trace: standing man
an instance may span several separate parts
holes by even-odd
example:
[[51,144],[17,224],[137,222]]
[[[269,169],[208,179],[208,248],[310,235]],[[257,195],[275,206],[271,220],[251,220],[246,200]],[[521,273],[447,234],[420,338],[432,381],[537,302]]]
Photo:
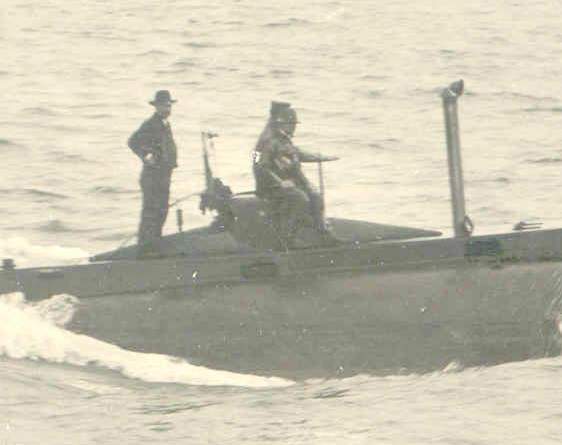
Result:
[[128,145],[141,160],[143,165],[140,181],[143,197],[141,219],[138,235],[139,256],[148,254],[154,247],[154,243],[162,236],[162,229],[167,218],[172,170],[177,167],[177,149],[168,119],[171,113],[172,104],[176,102],[167,90],[161,90],[156,92],[154,100],[148,102],[155,107],[155,113],[141,125],[139,129],[132,134],[128,141]]

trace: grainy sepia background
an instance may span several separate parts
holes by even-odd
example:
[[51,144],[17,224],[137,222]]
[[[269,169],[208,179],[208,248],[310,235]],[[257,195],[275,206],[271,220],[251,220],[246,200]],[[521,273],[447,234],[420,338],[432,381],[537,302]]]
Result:
[[[147,103],[157,89],[167,88],[179,99],[171,118],[180,153],[180,167],[174,175],[173,197],[180,197],[203,189],[199,131],[206,129],[221,133],[212,161],[216,173],[238,192],[253,188],[250,152],[266,120],[270,99],[288,100],[298,109],[300,122],[295,141],[305,148],[342,158],[325,167],[328,215],[449,231],[450,213],[440,89],[459,77],[466,81],[466,94],[459,102],[468,210],[480,233],[505,230],[522,219],[541,220],[546,228],[562,226],[562,81],[562,33],[559,1],[439,1],[311,0],[307,1],[127,0],[114,1],[6,0],[0,13],[1,83],[3,110],[0,116],[0,255],[14,258],[19,265],[73,261],[115,246],[136,232],[140,207],[139,164],[124,142],[151,110]],[[144,443],[290,444],[560,443],[562,359],[557,358],[475,369],[454,366],[433,374],[385,377],[361,376],[345,380],[315,381],[279,388],[252,389],[274,383],[254,376],[223,375],[171,361],[157,364],[151,355],[132,355],[111,345],[77,337],[49,322],[49,318],[69,315],[71,307],[55,300],[40,308],[0,296],[0,444],[135,444]],[[188,227],[206,223],[194,199],[182,205]],[[232,385],[208,388],[205,383]],[[166,230],[174,231],[172,217]]]

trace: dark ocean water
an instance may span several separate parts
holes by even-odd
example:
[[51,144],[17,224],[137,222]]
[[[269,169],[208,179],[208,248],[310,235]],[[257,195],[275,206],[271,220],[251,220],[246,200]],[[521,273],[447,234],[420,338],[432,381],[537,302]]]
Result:
[[[347,1],[269,2],[168,1],[73,2],[9,0],[0,14],[1,80],[5,107],[0,118],[1,192],[0,257],[13,257],[19,265],[72,263],[122,243],[136,232],[140,203],[138,161],[125,146],[128,135],[152,112],[147,103],[156,89],[168,88],[178,100],[171,120],[180,151],[180,167],[174,175],[173,200],[203,189],[199,131],[208,129],[221,133],[212,160],[214,170],[236,191],[253,189],[250,151],[266,121],[270,99],[290,100],[300,113],[296,141],[302,147],[341,157],[340,161],[325,166],[328,215],[449,231],[450,213],[440,89],[460,77],[466,81],[466,95],[459,102],[468,209],[478,233],[505,230],[520,220],[541,220],[545,227],[561,227],[562,97],[562,36],[558,3],[543,0],[524,2]],[[0,444],[179,443],[290,443],[295,444],[412,443],[558,443],[560,439],[562,360],[556,358],[467,370],[455,362],[442,371],[426,375],[360,376],[342,380],[291,382],[196,367],[172,357],[133,353],[63,329],[77,303],[70,297],[55,297],[37,307],[10,295],[0,297]],[[183,203],[186,224],[192,228],[209,221],[198,213],[196,200]],[[166,231],[176,230],[171,220]]]

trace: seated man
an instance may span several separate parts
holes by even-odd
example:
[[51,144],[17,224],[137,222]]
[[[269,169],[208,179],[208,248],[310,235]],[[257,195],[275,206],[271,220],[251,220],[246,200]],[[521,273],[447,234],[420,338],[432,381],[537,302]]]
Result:
[[[299,227],[312,225],[314,229],[324,235],[328,235],[324,220],[324,209],[322,197],[313,187],[302,171],[300,162],[319,160],[317,156],[309,154],[297,148],[292,142],[297,122],[296,113],[287,102],[272,102],[269,120],[260,137],[256,146],[254,160],[254,172],[256,183],[256,192],[258,196],[269,200],[276,204],[281,214],[279,231],[287,238],[287,243],[291,245]],[[331,158],[320,158],[325,161]]]

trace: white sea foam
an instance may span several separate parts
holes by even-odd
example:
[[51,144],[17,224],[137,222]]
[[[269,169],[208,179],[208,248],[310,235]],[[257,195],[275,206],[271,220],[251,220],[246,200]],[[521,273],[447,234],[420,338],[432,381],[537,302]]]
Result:
[[27,302],[20,293],[0,295],[0,355],[18,359],[44,360],[49,362],[70,364],[79,366],[94,365],[119,372],[126,376],[149,382],[176,383],[194,385],[225,386],[239,386],[257,388],[279,387],[291,385],[291,381],[275,377],[265,377],[235,373],[195,366],[180,358],[159,354],[149,354],[130,351],[85,335],[80,335],[64,329],[64,325],[70,321],[79,302],[76,298],[68,295],[59,295],[35,304]]
[[39,245],[33,244],[23,237],[15,236],[0,240],[0,258],[12,258],[18,266],[29,266],[53,264],[77,264],[85,261],[89,258],[89,253],[80,248],[70,247],[65,247],[57,245]]

